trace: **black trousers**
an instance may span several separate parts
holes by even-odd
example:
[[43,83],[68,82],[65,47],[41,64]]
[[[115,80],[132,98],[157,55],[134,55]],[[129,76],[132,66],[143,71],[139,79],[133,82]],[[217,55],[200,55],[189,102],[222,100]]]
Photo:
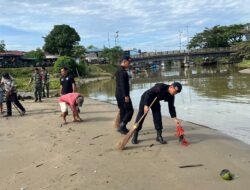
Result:
[[12,109],[11,102],[13,102],[21,111],[25,111],[24,107],[22,105],[19,101],[17,97],[17,94],[16,93],[12,93],[9,97],[6,97],[7,114],[8,115],[12,115]]
[[[161,106],[159,102],[160,101],[155,101],[155,102],[152,106],[151,108],[153,116],[153,120],[154,124],[156,130],[162,130],[163,126],[162,125]],[[143,115],[144,113],[144,99],[143,95],[140,101],[139,110],[139,111],[137,115],[135,123],[137,123]],[[144,117],[138,125],[137,131],[139,131],[143,128],[142,127],[145,117]]]
[[130,100],[128,103],[125,102],[124,97],[118,96],[116,96],[117,103],[118,107],[120,110],[120,122],[124,122],[126,124],[130,121],[131,121],[134,111],[131,99]]

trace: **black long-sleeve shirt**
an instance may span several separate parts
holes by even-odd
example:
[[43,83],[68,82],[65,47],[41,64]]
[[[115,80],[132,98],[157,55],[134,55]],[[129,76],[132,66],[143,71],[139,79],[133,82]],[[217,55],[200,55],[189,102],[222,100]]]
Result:
[[156,96],[157,98],[156,102],[158,102],[162,100],[167,101],[168,103],[169,112],[172,118],[176,117],[176,113],[174,103],[175,97],[171,95],[168,91],[168,89],[170,85],[167,85],[162,83],[158,83],[153,87],[145,92],[144,93],[142,96],[143,99],[144,97],[144,105],[145,105],[149,106]]
[[117,71],[115,75],[116,77],[116,96],[123,97],[128,96],[130,95],[129,80],[128,74],[126,70],[122,67],[120,67]]

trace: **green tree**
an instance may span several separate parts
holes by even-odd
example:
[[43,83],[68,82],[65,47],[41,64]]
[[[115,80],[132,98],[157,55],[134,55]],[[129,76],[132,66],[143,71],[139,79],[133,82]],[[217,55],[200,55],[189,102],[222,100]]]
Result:
[[25,54],[25,57],[28,58],[32,58],[36,59],[38,63],[42,63],[45,57],[45,55],[42,49],[38,48],[37,49],[29,52]]
[[235,45],[235,46],[237,49],[237,51],[236,52],[231,54],[230,59],[231,57],[231,62],[239,62],[243,60],[243,59],[248,60],[250,60],[250,41],[243,41],[245,42],[241,42]]
[[100,55],[100,57],[102,57],[106,59],[112,64],[118,64],[120,59],[121,59],[122,55],[123,55],[123,51],[121,47],[120,46],[116,46],[112,48],[110,48],[104,47],[103,51]]
[[79,45],[75,45],[74,47],[73,45],[72,53],[72,57],[73,57],[77,58],[84,57],[86,50],[84,47],[84,46]]
[[78,45],[79,41],[80,41],[80,37],[76,30],[68,25],[62,24],[64,25],[55,25],[52,31],[44,38],[45,42],[44,47],[43,46],[44,51],[52,54],[56,54],[61,55],[61,56],[66,55],[70,56],[72,52],[74,45]]
[[211,29],[207,28],[202,32],[197,34],[193,37],[188,45],[188,48],[211,48],[224,47],[228,47],[234,45],[234,44],[242,41],[244,35],[241,31],[243,30],[244,26],[245,25],[239,24],[238,25],[222,26],[215,26]]
[[93,45],[89,45],[88,47],[87,45],[87,49],[95,49],[97,48]]
[[6,51],[5,46],[5,44],[3,40],[1,40],[0,43],[0,52],[5,52]]

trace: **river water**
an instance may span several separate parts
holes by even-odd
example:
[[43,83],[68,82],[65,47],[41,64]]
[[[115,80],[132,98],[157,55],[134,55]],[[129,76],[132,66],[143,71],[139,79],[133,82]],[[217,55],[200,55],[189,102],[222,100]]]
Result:
[[[236,138],[250,145],[250,74],[243,74],[239,73],[237,68],[229,65],[219,65],[221,66],[207,67],[202,67],[200,66],[182,69],[178,67],[173,66],[147,71],[136,74],[132,74],[131,83],[131,96],[135,110],[138,109],[140,97],[144,91],[154,86],[155,83],[162,82],[170,84],[174,81],[180,81],[183,85],[183,89],[181,93],[176,95],[175,104],[178,118],[188,121],[207,126],[220,131]],[[91,83],[81,89],[83,94],[91,98],[116,104],[115,95],[115,80],[105,80],[94,83]],[[168,108],[168,104],[162,101],[162,115],[169,116]]]

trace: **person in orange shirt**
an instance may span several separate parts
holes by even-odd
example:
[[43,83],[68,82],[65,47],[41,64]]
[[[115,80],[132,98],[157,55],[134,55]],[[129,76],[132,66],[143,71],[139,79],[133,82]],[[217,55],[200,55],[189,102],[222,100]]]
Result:
[[73,122],[75,122],[82,121],[82,120],[79,116],[79,107],[82,107],[84,101],[84,97],[79,93],[67,93],[69,94],[62,95],[59,99],[59,103],[61,110],[62,114],[61,115],[63,119],[65,125],[66,123],[67,125],[66,117],[68,114],[68,110],[67,106],[69,106],[71,108],[73,115]]

